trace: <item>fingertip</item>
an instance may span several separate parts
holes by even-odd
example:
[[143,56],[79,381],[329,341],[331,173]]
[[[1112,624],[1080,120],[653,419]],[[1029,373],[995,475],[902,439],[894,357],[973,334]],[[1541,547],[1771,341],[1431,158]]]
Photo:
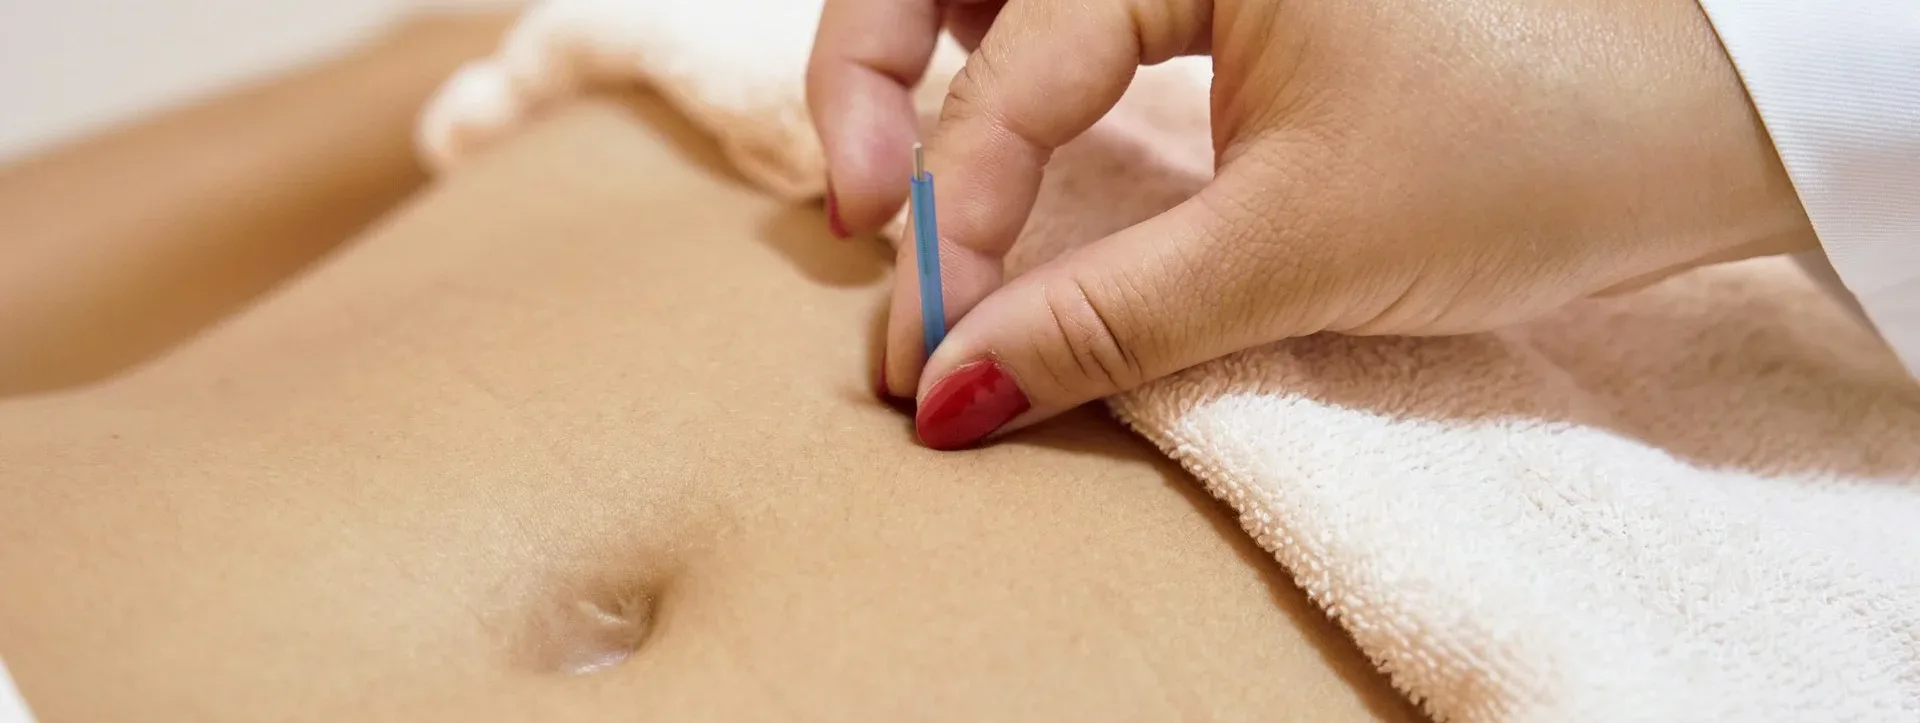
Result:
[[906,200],[910,170],[909,149],[919,135],[909,96],[897,84],[866,69],[850,72],[857,77],[845,79],[834,108],[822,108],[817,114],[835,205],[843,230],[853,234],[876,231],[895,215]]
[[923,445],[935,450],[950,451],[972,447],[1000,432],[1033,408],[1030,400],[1009,368],[993,356],[985,356],[960,365],[944,375],[929,387],[915,413],[916,435]]
[[[922,374],[931,352],[925,348],[922,304],[917,270],[918,256],[912,238],[903,239],[896,258],[895,281],[887,332],[888,343],[887,360],[892,389],[911,390],[915,398],[919,398],[925,386]],[[940,267],[941,289],[945,318],[941,322],[951,329],[978,304],[1002,284],[1004,278],[999,257],[943,241],[940,245]]]
[[824,5],[807,71],[807,102],[828,163],[836,208],[843,230],[853,234],[870,232],[882,226],[904,202],[907,188],[907,149],[919,134],[910,91],[924,73],[935,49],[940,23],[940,5],[934,0],[830,0]]
[[[921,314],[917,280],[911,272],[910,249],[904,247],[898,256],[907,260],[897,262],[895,281],[886,327],[886,346],[883,353],[888,392],[912,399],[917,397],[912,392],[916,387],[925,359],[922,351]],[[903,273],[900,268],[910,269]]]

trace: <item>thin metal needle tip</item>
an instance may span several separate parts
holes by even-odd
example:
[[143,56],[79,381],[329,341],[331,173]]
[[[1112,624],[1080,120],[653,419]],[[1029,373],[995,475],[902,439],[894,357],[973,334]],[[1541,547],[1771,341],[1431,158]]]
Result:
[[913,146],[913,177],[917,180],[925,175],[923,147],[922,143],[916,142]]

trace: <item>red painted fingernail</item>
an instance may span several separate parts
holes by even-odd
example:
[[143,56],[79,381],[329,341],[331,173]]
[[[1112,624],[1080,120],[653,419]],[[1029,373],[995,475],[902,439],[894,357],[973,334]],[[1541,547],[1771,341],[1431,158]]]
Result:
[[956,369],[931,387],[919,408],[915,421],[917,435],[926,447],[940,450],[954,450],[973,445],[1030,408],[1030,402],[1014,380],[995,360],[989,358],[973,362]]
[[835,192],[829,182],[825,196],[829,230],[836,238],[843,239],[849,238],[850,234],[840,216]]

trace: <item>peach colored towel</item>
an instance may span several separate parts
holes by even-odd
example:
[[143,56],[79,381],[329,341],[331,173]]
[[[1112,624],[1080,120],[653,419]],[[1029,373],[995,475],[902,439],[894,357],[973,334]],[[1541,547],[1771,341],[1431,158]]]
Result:
[[[1880,341],[1786,259],[1714,267],[1626,298],[1580,303],[1540,322],[1496,334],[1440,339],[1311,337],[1235,354],[1108,401],[1117,416],[1187,467],[1349,632],[1399,687],[1438,719],[1466,721],[1784,720],[1920,720],[1920,392]],[[712,132],[746,176],[785,198],[804,200],[822,192],[824,166],[804,109],[803,74],[819,0],[559,0],[534,7],[495,57],[475,63],[450,81],[422,118],[421,148],[438,167],[451,167],[566,95],[606,83],[649,82]],[[1210,176],[1205,61],[1185,60],[1145,69],[1120,110],[1057,155],[1010,267],[1031,268],[1062,248],[1106,234],[1175,205]],[[929,114],[962,56],[943,46],[922,101]]]

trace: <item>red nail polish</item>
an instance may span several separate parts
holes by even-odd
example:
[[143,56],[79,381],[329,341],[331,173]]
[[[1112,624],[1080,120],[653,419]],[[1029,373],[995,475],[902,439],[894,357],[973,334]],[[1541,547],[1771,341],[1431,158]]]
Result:
[[994,359],[988,358],[969,363],[953,371],[930,388],[918,410],[915,421],[917,434],[923,444],[936,450],[953,450],[973,445],[1030,408],[1030,402],[1011,376]]
[[835,192],[829,182],[825,196],[829,230],[836,238],[843,239],[849,238],[850,234],[840,216]]

